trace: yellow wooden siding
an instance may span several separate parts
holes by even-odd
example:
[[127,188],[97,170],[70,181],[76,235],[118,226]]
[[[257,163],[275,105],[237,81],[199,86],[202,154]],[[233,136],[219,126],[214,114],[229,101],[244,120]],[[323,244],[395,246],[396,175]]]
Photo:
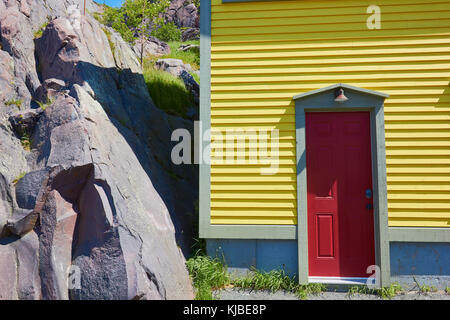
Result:
[[[312,0],[229,3],[222,4],[222,0],[212,0],[211,99],[211,125],[213,133],[228,128],[255,129],[280,129],[280,173],[270,176],[260,176],[259,166],[246,163],[230,165],[211,162],[211,224],[296,224],[295,124],[294,95],[341,82],[390,94],[385,105],[385,116],[389,226],[404,226],[450,227],[450,1],[388,0],[384,1],[346,0]],[[366,9],[369,5],[379,5],[381,9],[381,30],[368,30]]]

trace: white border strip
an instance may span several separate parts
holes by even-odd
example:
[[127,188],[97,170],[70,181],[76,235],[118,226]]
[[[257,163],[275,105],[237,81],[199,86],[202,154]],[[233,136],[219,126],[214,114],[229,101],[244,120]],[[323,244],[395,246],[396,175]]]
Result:
[[369,278],[357,277],[329,277],[309,276],[308,279],[310,283],[318,283],[333,284],[364,285],[366,284]]

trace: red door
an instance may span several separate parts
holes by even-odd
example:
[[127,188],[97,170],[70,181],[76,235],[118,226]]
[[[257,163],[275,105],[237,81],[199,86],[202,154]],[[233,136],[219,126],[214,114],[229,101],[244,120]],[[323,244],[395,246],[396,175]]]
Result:
[[306,113],[306,140],[308,223],[309,263],[309,276],[338,277],[368,277],[366,271],[368,266],[375,264],[374,241],[371,157],[370,122],[370,112],[317,112],[315,113]]

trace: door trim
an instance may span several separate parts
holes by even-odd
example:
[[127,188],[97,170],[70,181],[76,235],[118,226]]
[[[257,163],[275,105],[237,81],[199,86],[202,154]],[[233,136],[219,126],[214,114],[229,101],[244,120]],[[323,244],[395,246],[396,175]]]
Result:
[[[370,112],[371,137],[372,179],[373,187],[374,213],[375,260],[381,271],[379,284],[387,287],[390,283],[389,245],[386,170],[385,133],[384,128],[384,101],[388,96],[387,94],[343,84],[336,84],[331,86],[295,96],[296,138],[297,164],[297,174],[298,246],[298,274],[299,282],[303,284],[309,283],[308,250],[307,180],[306,161],[305,116],[305,112],[339,112],[366,111]],[[335,91],[340,88],[344,89],[348,100],[342,103],[335,102]]]

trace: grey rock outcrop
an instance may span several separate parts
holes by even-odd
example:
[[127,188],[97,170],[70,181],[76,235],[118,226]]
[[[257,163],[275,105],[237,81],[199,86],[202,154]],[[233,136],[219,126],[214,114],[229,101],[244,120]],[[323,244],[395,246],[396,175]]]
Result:
[[198,10],[194,4],[189,0],[173,0],[170,5],[168,11],[166,15],[166,20],[169,22],[173,22],[176,26],[180,27],[195,28],[199,28],[199,19]]
[[42,112],[41,108],[37,110],[35,109],[29,109],[15,113],[9,117],[9,121],[15,133],[16,133],[20,136],[23,136],[25,134],[31,135],[38,120]]
[[[14,88],[18,96],[25,102],[23,103],[28,105],[40,84],[36,67],[34,41],[34,33],[42,27],[48,20],[60,16],[67,15],[68,8],[81,5],[80,0],[48,0],[44,1],[36,0],[0,0],[0,32],[1,46],[2,50],[8,52],[14,61]],[[97,10],[98,6],[94,1],[87,0],[87,9],[92,12]]]
[[[98,22],[89,16],[72,19],[63,12],[73,1],[47,1],[45,6],[28,1],[28,8],[19,1],[0,1],[0,12],[5,8],[23,16],[24,25],[16,34],[32,34],[41,21],[36,17],[62,16],[50,21],[41,37],[30,44],[18,45],[13,37],[7,40],[7,55],[0,50],[0,58],[14,67],[0,73],[0,82],[21,81],[24,86],[15,84],[10,92],[0,93],[0,106],[12,95],[24,100],[24,107],[29,108],[31,99],[37,95],[44,100],[50,97],[45,107],[18,112],[12,108],[0,108],[0,299],[192,299],[193,291],[181,249],[189,251],[197,186],[197,168],[189,165],[175,166],[171,160],[171,131],[183,127],[193,132],[192,122],[168,115],[155,107],[148,93],[137,57],[133,49],[114,31],[107,37]],[[25,133],[30,135],[31,151],[22,149],[20,138]],[[71,286],[71,274],[79,274],[80,286]],[[31,50],[33,58],[23,60],[23,55]],[[1,16],[0,29],[4,33],[4,24]]]
[[7,220],[6,227],[10,232],[10,233],[19,237],[24,235],[33,230],[36,225],[38,219],[38,215],[36,212],[24,209],[16,209],[11,218]]
[[187,51],[196,52],[194,53],[200,54],[200,47],[199,45],[187,44],[182,44],[178,49],[178,51],[186,52]]
[[11,56],[6,52],[0,50],[0,65],[2,66],[0,69],[0,103],[4,103],[9,101],[14,98],[16,94],[14,84],[14,62]]
[[27,173],[25,176],[18,181],[15,187],[16,201],[19,208],[32,210],[35,206],[37,197],[42,186],[42,183],[47,175],[47,171],[48,170],[44,169],[39,170]]
[[136,40],[135,45],[134,43],[133,49],[138,57],[140,58],[141,54],[141,50],[143,47],[143,57],[150,56],[161,56],[166,55],[171,53],[171,50],[168,44],[154,37],[148,37],[148,39],[141,40],[141,39]]
[[189,40],[199,40],[200,38],[200,29],[198,28],[188,28],[182,32],[181,39],[182,42],[185,42]]
[[165,71],[177,77],[180,76],[181,72],[184,71],[188,72],[192,72],[193,70],[190,64],[184,64],[182,60],[178,59],[169,58],[165,59],[159,59],[155,64],[155,68]]

